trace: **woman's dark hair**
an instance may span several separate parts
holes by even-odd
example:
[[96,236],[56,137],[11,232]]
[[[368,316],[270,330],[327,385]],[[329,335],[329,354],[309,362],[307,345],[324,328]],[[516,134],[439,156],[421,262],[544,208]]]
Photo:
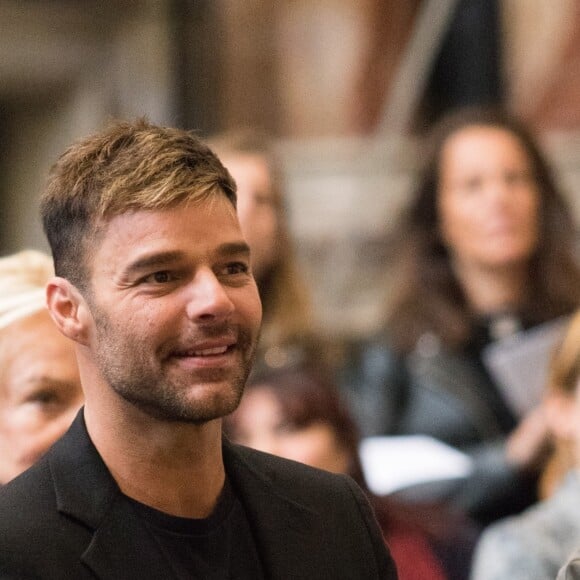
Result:
[[404,352],[412,350],[418,338],[427,331],[433,332],[446,344],[452,348],[459,348],[469,340],[472,330],[473,318],[464,292],[452,269],[449,254],[440,235],[437,202],[442,150],[450,136],[467,127],[479,126],[503,129],[516,137],[527,154],[541,198],[539,243],[530,263],[525,296],[518,312],[530,324],[538,324],[572,312],[580,304],[580,270],[575,253],[577,236],[573,216],[558,188],[552,172],[534,137],[520,121],[502,110],[476,107],[469,107],[449,113],[435,126],[427,145],[426,162],[411,202],[403,214],[397,232],[401,270],[398,283],[393,296],[387,325],[394,345]]
[[[361,486],[365,487],[358,453],[359,431],[337,388],[331,381],[326,370],[302,367],[289,367],[283,369],[264,372],[249,379],[246,389],[265,388],[272,393],[280,406],[282,415],[287,424],[298,429],[305,428],[318,423],[324,423],[332,429],[337,441],[349,457],[349,473]],[[225,420],[226,431],[235,441],[236,417],[235,413]]]

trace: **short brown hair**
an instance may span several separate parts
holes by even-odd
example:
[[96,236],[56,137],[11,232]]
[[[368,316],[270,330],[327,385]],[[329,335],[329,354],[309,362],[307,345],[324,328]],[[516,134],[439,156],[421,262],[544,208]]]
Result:
[[157,210],[169,208],[184,202],[197,201],[220,194],[225,196],[236,206],[236,184],[215,154],[192,133],[180,129],[157,126],[142,118],[132,122],[116,121],[100,132],[80,140],[66,150],[51,169],[47,186],[41,200],[41,214],[45,233],[51,246],[56,274],[66,278],[80,288],[86,289],[88,278],[89,239],[94,241],[104,221],[131,210]]

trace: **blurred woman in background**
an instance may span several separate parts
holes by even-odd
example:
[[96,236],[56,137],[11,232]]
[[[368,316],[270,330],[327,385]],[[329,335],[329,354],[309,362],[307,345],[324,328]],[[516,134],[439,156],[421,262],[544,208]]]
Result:
[[[427,434],[469,453],[474,465],[471,476],[443,487],[424,488],[420,493],[440,495],[484,524],[511,513],[518,512],[536,500],[537,473],[547,450],[547,427],[542,413],[535,409],[522,418],[514,411],[481,357],[487,345],[572,313],[580,303],[580,271],[575,253],[576,235],[573,218],[534,139],[516,119],[496,110],[469,107],[446,116],[434,130],[426,157],[427,161],[412,200],[399,225],[401,267],[383,335],[368,342],[352,346],[341,380],[351,392],[372,392],[382,434]],[[361,426],[372,421],[365,417],[358,417]]]
[[262,329],[255,369],[300,365],[311,357],[320,358],[321,341],[316,337],[312,322],[311,302],[307,285],[298,266],[293,242],[290,234],[283,192],[281,172],[272,142],[265,136],[256,131],[241,130],[216,136],[208,142],[236,181],[238,198],[237,209],[242,231],[251,249],[252,267],[258,286],[263,308]]

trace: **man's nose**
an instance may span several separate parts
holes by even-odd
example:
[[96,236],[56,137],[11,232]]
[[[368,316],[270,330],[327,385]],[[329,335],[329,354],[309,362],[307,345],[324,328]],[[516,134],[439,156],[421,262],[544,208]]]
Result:
[[207,321],[226,320],[233,312],[235,307],[226,290],[214,272],[210,269],[199,270],[188,289],[189,293],[189,298],[187,306],[187,312],[190,319],[201,321]]

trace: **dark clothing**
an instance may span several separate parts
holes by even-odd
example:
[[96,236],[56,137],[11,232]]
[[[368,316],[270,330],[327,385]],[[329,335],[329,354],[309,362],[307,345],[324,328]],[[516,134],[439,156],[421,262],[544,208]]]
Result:
[[[179,578],[167,567],[167,559],[143,520],[121,492],[88,436],[82,411],[65,436],[34,466],[0,490],[0,579],[5,580],[54,580],[73,579],[136,580]],[[325,472],[223,441],[223,456],[227,475],[242,504],[253,535],[265,577],[272,580],[331,578],[349,580],[396,579],[395,568],[370,507],[362,492],[350,478]]]
[[243,507],[226,479],[226,484],[213,513],[207,518],[195,519],[172,516],[126,497],[150,531],[165,557],[167,569],[171,571],[173,577],[183,580],[197,579],[202,580],[262,580],[263,576],[260,562],[252,532]]
[[384,337],[351,346],[341,380],[365,435],[402,435],[419,434],[431,436],[468,454],[473,462],[473,473],[466,479],[424,484],[404,494],[406,498],[447,502],[463,511],[482,525],[524,509],[536,500],[537,476],[519,472],[505,460],[505,440],[518,422],[481,362],[481,349],[489,341],[477,332],[471,344],[462,352],[453,352],[438,343],[437,338],[429,337],[408,355],[398,355]]
[[498,106],[503,102],[504,96],[502,70],[500,6],[497,0],[460,0],[458,3],[433,66],[420,106],[417,123],[419,131],[436,123],[445,113],[464,106]]

